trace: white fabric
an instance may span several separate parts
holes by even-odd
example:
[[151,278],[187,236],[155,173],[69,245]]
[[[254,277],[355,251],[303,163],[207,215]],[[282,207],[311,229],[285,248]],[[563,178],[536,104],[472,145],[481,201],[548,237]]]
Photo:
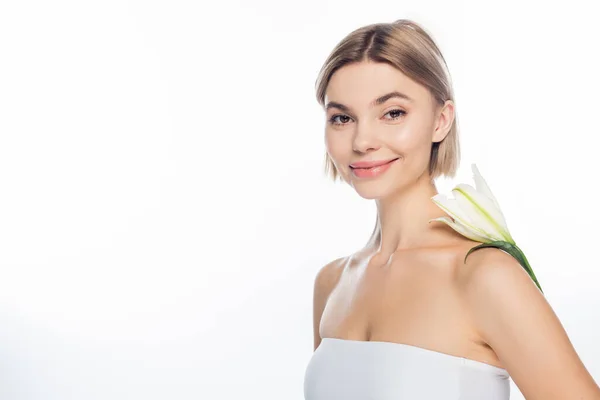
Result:
[[323,338],[321,343],[313,354],[307,367],[304,378],[304,400],[507,400],[510,396],[510,376],[506,370],[489,364],[410,345],[390,342],[349,340],[334,338]]

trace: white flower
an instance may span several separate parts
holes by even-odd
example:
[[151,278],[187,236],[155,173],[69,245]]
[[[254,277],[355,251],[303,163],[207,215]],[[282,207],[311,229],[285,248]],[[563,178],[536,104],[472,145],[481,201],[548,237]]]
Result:
[[448,198],[443,194],[437,194],[431,198],[440,208],[450,215],[453,219],[445,216],[430,220],[443,222],[447,224],[459,233],[475,241],[486,243],[494,241],[504,241],[514,244],[514,240],[510,234],[503,214],[498,203],[484,179],[474,163],[472,169],[474,176],[475,188],[467,184],[460,183],[452,190],[454,198]]
[[471,164],[476,188],[466,184],[458,184],[452,191],[454,195],[453,200],[442,194],[435,195],[431,199],[452,218],[445,216],[433,219],[428,222],[437,221],[444,222],[460,234],[472,240],[483,243],[470,249],[465,256],[465,261],[470,253],[480,248],[493,247],[500,249],[514,257],[528,273],[539,289],[543,292],[537,279],[522,250],[518,247],[510,234],[503,214],[498,203],[484,179],[479,172],[475,164]]

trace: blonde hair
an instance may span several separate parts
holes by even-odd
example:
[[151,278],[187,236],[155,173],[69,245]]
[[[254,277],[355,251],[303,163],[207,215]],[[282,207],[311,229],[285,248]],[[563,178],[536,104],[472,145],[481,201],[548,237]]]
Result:
[[[324,106],[326,88],[334,72],[346,65],[366,61],[381,62],[389,64],[399,70],[405,75],[428,89],[438,104],[442,105],[448,100],[455,101],[450,76],[446,62],[438,47],[430,35],[419,25],[411,20],[399,19],[392,23],[377,23],[361,27],[347,35],[331,52],[320,71],[316,83],[316,97],[320,105]],[[441,175],[452,178],[457,172],[460,156],[460,148],[458,138],[458,123],[456,114],[450,130],[442,141],[433,143],[430,156],[429,171],[432,180]],[[335,181],[341,178],[328,153],[325,152],[325,173]]]

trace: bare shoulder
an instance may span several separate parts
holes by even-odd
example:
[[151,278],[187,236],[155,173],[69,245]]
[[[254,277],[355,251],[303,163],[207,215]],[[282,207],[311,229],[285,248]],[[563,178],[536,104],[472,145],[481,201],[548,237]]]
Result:
[[320,268],[314,280],[313,299],[313,324],[314,350],[318,347],[321,341],[320,332],[319,332],[321,317],[322,315],[329,296],[335,287],[341,276],[341,274],[349,258],[350,257],[340,257],[328,263]]
[[[460,265],[458,269],[458,275],[461,288],[467,294],[473,294],[473,290],[485,288],[487,290],[498,290],[499,288],[506,289],[505,285],[508,283],[537,287],[525,270],[513,256],[497,248],[486,248],[478,249],[473,252],[465,259],[466,254],[469,248],[462,250],[460,257]],[[477,243],[469,247],[474,247]]]
[[341,274],[349,258],[350,257],[341,257],[328,263],[319,269],[314,280],[313,300],[316,317],[318,316],[319,320],[325,306],[327,299],[335,287],[341,276]]
[[551,400],[568,398],[589,399],[600,399],[600,389],[584,366],[573,346],[563,326],[544,295],[519,262],[506,252],[495,248],[482,248],[471,253],[464,264],[460,266],[458,276],[461,295],[474,324],[481,337],[494,351],[526,398]]
[[340,257],[328,263],[320,268],[315,277],[314,284],[315,291],[320,295],[328,295],[339,279],[342,271],[347,262],[349,257]]
[[[518,308],[527,310],[530,314],[543,315],[558,322],[551,307],[532,279],[516,259],[509,254],[497,248],[482,248],[474,251],[463,261],[467,251],[461,257],[458,275],[459,292],[472,316],[480,335],[493,348],[497,337],[494,329],[500,328],[498,324],[500,315],[495,315],[494,312],[502,312],[513,311]],[[515,320],[519,314],[513,314],[504,324],[513,324],[523,322],[528,326],[528,322]]]

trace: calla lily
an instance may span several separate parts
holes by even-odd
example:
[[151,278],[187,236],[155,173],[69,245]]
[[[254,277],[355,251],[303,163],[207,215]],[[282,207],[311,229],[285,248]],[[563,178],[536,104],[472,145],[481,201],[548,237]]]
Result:
[[465,262],[469,254],[479,248],[492,247],[499,248],[517,259],[543,293],[540,285],[522,250],[517,246],[508,229],[506,221],[497,201],[475,164],[472,164],[472,168],[475,188],[467,184],[458,184],[452,191],[454,198],[448,198],[443,194],[437,194],[431,198],[435,204],[448,214],[451,218],[445,216],[433,219],[428,222],[439,221],[445,223],[462,235],[472,240],[483,243],[470,249],[465,258]]

